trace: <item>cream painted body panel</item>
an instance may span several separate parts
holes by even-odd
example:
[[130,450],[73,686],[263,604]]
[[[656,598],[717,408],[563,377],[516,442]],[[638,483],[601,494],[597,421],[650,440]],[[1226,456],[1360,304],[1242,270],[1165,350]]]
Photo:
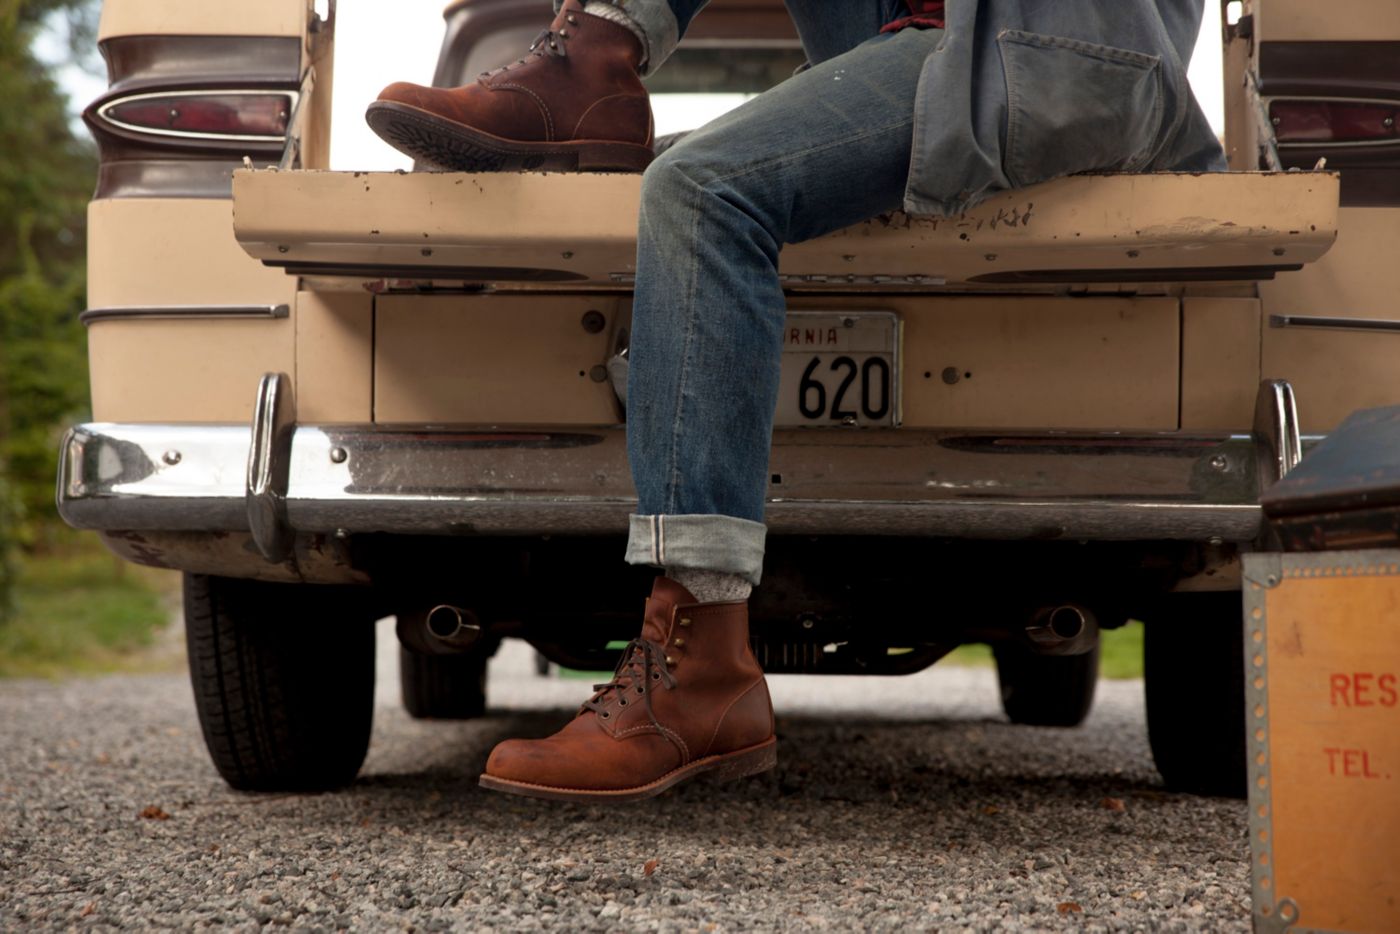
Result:
[[[258,380],[267,371],[294,372],[294,329],[290,318],[215,320],[192,317],[183,319],[118,318],[95,321],[89,328],[89,361],[94,418],[105,421],[245,421],[250,418]],[[156,308],[164,306],[292,305],[295,295],[295,280],[251,260],[238,248],[231,231],[231,203],[225,200],[177,199],[96,200],[89,205],[88,304],[90,308]]]
[[[377,422],[491,425],[615,424],[621,421],[621,410],[609,381],[598,377],[611,352],[623,302],[617,297],[562,295],[501,295],[431,296],[394,295],[377,298],[375,317],[374,417]],[[594,334],[584,329],[581,319],[591,310],[605,315],[604,329]]]
[[374,310],[373,296],[363,292],[314,293],[298,292],[294,313],[296,352],[295,388],[298,421],[315,424],[362,423],[372,421]]
[[[1308,432],[1327,432],[1358,408],[1400,404],[1400,333],[1269,327],[1266,319],[1262,333],[1263,377],[1289,379],[1297,392],[1302,428]],[[1265,315],[1293,315],[1366,318],[1400,321],[1400,303],[1393,280],[1400,235],[1400,208],[1345,208],[1337,247],[1322,261],[1288,277],[1259,285]]]
[[[858,301],[793,299],[792,310],[831,308],[895,311],[903,321],[901,392],[904,427],[940,427],[1174,430],[1177,426],[1178,302],[1175,298],[1070,298],[1048,297],[867,296]],[[943,380],[945,369],[957,374],[955,383]]]
[[302,37],[311,8],[311,0],[240,0],[236,3],[212,3],[193,0],[108,0],[103,4],[98,33],[99,41],[122,36],[173,35],[284,36]]
[[94,420],[106,422],[185,422],[250,423],[258,382],[267,371],[295,374],[294,336],[291,318],[218,320],[124,319],[95,321],[89,328],[88,337]]
[[1400,39],[1400,4],[1392,0],[1331,0],[1323,4],[1315,0],[1255,0],[1246,4],[1255,18],[1256,35],[1263,41],[1380,41]]
[[1181,396],[1180,427],[1184,430],[1224,430],[1244,433],[1251,429],[1260,378],[1260,349],[1258,337],[1261,317],[1260,301],[1252,298],[1188,297],[1182,300],[1181,355]]
[[88,207],[88,304],[90,308],[190,304],[288,304],[296,292],[296,280],[251,259],[241,250],[232,235],[232,204],[225,199],[146,199],[94,200]]

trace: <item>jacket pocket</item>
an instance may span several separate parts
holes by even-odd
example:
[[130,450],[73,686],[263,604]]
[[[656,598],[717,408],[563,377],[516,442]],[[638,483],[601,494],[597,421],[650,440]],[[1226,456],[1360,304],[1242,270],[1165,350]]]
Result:
[[1093,170],[1133,171],[1148,163],[1163,120],[1163,67],[1159,56],[1071,39],[1007,30],[998,36],[1008,92],[1008,112],[1003,163],[1007,178],[1019,188],[1064,175]]

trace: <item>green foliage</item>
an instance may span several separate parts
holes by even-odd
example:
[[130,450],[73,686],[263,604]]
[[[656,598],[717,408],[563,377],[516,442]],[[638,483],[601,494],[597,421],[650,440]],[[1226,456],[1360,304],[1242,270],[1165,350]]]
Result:
[[84,333],[76,318],[84,303],[85,204],[92,189],[96,162],[92,144],[72,133],[65,98],[30,48],[41,25],[63,19],[72,44],[89,43],[96,5],[88,0],[0,0],[0,197],[0,622],[5,619],[12,603],[16,549],[31,549],[45,538],[45,524],[56,522],[52,506],[58,435],[63,424],[81,415],[88,398]]
[[178,594],[179,574],[129,565],[106,552],[90,534],[57,533],[55,545],[42,554],[32,554],[19,559],[23,572],[16,586],[16,611],[10,623],[0,629],[0,677],[28,676],[51,677],[76,673],[92,673],[179,665],[179,646],[162,647],[162,651],[152,652],[150,648],[169,619]]

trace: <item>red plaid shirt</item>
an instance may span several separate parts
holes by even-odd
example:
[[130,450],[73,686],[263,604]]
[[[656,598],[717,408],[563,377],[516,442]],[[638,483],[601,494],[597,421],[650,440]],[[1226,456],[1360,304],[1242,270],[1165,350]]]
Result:
[[882,28],[881,32],[893,32],[907,27],[920,28],[941,28],[945,27],[944,16],[944,0],[905,0],[911,15],[895,20]]

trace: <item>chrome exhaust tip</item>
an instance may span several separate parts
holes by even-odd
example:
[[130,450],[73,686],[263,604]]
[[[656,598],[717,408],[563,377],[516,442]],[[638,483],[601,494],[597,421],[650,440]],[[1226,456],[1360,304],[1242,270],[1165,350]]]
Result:
[[1088,653],[1098,644],[1099,628],[1095,616],[1086,608],[1071,603],[1042,609],[1034,614],[1030,623],[1024,631],[1033,651],[1047,655],[1074,655]]
[[457,651],[465,650],[477,642],[482,634],[482,626],[473,611],[445,604],[434,607],[427,612],[424,622],[430,641],[435,642],[445,648]]

